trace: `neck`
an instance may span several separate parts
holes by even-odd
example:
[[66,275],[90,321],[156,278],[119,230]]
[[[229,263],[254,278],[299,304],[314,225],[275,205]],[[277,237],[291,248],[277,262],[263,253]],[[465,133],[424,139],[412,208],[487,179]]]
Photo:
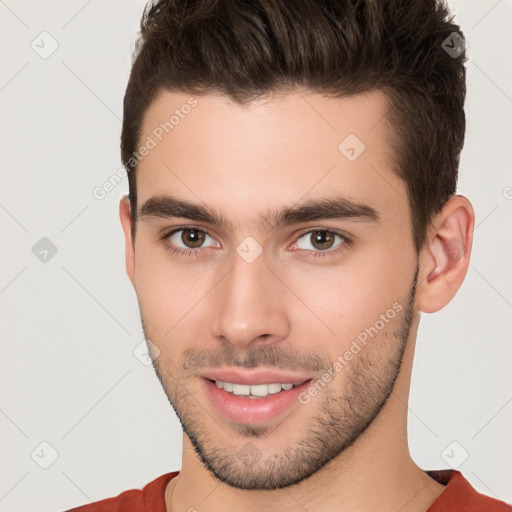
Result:
[[[319,471],[300,483],[286,488],[270,491],[249,491],[232,488],[214,478],[197,456],[188,438],[184,434],[183,463],[179,476],[171,481],[165,493],[167,511],[189,510],[234,512],[241,509],[249,512],[277,510],[284,512],[300,510],[331,512],[368,512],[376,510],[383,512],[425,512],[445,488],[431,478],[415,464],[409,453],[407,438],[407,408],[415,340],[412,336],[406,348],[400,372],[391,395],[373,422],[355,442]],[[410,332],[417,332],[415,327]]]

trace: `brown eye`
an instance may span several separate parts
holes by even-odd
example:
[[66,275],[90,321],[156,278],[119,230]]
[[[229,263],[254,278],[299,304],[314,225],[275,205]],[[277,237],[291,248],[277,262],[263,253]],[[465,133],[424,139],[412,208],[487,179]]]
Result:
[[176,229],[164,237],[168,243],[181,250],[186,250],[201,249],[205,247],[218,247],[219,245],[215,240],[204,231],[196,228],[179,228],[181,229]]
[[182,229],[181,241],[189,248],[198,248],[203,244],[206,237],[204,232],[194,229]]
[[334,242],[334,237],[332,233],[328,231],[313,231],[310,235],[313,246],[318,249],[323,250],[331,248]]
[[[296,244],[298,248],[311,251],[327,251],[346,242],[345,238],[338,233],[327,230],[312,230],[299,237]],[[338,239],[339,243],[336,243],[336,239]]]

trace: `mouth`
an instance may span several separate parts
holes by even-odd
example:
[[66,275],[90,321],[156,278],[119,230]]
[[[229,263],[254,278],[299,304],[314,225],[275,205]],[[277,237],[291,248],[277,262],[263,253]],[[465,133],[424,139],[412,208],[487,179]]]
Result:
[[286,383],[254,384],[240,384],[218,380],[211,380],[216,386],[233,395],[238,396],[243,396],[252,399],[258,399],[286,391],[288,391],[302,384]]
[[229,421],[249,425],[261,425],[277,419],[298,404],[298,397],[313,381],[313,377],[287,375],[265,372],[261,373],[247,372],[242,373],[237,371],[231,372],[222,372],[223,380],[219,371],[215,376],[212,372],[206,376],[201,377],[205,394],[216,414]]

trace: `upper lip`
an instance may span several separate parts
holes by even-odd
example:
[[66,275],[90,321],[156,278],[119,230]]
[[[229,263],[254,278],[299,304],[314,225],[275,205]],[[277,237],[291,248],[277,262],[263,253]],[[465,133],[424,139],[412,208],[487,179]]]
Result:
[[257,369],[243,370],[236,368],[228,368],[226,369],[214,369],[203,372],[200,376],[213,381],[217,380],[237,384],[253,385],[279,383],[290,383],[298,385],[313,378],[309,375],[291,372],[285,372],[267,369]]

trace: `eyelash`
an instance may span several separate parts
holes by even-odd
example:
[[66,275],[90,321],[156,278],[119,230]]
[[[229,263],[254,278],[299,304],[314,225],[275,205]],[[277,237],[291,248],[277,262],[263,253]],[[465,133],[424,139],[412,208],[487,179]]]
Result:
[[[326,257],[339,254],[348,247],[353,246],[353,241],[344,234],[332,229],[326,229],[314,228],[302,233],[296,238],[295,242],[306,235],[311,234],[317,231],[331,233],[340,237],[343,239],[343,243],[339,244],[335,249],[322,251],[310,251],[303,249],[297,249],[300,251],[305,251],[307,254],[306,258],[311,258]],[[161,240],[166,249],[175,254],[186,257],[198,257],[203,251],[203,249],[185,249],[178,247],[167,240],[174,234],[181,231],[192,230],[204,233],[212,238],[206,230],[191,226],[183,226],[185,227],[175,228],[170,231],[165,233],[161,238]]]

